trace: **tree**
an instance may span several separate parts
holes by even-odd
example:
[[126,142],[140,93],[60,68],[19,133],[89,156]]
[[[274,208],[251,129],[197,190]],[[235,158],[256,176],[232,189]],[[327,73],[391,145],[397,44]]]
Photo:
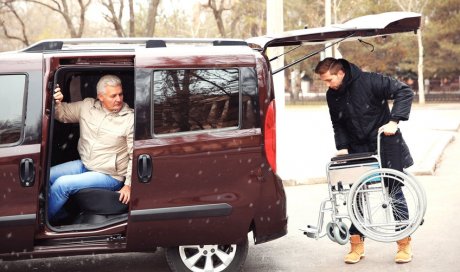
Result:
[[128,6],[129,18],[127,30],[123,22],[123,17],[125,9],[125,0],[101,0],[101,4],[108,10],[109,14],[105,14],[104,17],[106,21],[113,25],[115,31],[118,37],[127,37],[144,36],[151,37],[154,35],[156,23],[156,18],[158,11],[158,7],[160,3],[160,0],[148,0],[148,12],[146,17],[142,17],[145,19],[145,27],[138,28],[143,30],[138,33],[136,30],[136,21],[138,26],[144,23],[138,18],[143,18],[139,16],[136,16],[134,6],[134,0],[128,0]]
[[[47,8],[61,15],[66,23],[67,27],[72,38],[78,38],[82,37],[85,25],[85,15],[92,0],[72,0],[71,3],[77,2],[79,7],[78,16],[75,18],[72,12],[72,9],[69,5],[68,0],[53,0],[49,1],[31,0],[23,0],[24,2],[33,3]],[[17,0],[15,1],[21,1]]]
[[224,11],[228,11],[232,9],[231,2],[230,0],[220,0],[218,3],[218,0],[208,0],[207,4],[203,4],[203,7],[211,9],[217,24],[218,29],[221,37],[223,38],[227,37],[227,33],[225,29],[224,22],[223,13]]
[[427,7],[426,22],[424,32],[424,41],[426,52],[430,53],[425,55],[425,71],[428,77],[443,78],[458,78],[460,69],[458,65],[460,62],[460,35],[458,31],[460,27],[460,2],[453,0],[446,0],[444,1],[432,1]]
[[[418,59],[418,81],[419,101],[420,105],[425,103],[424,76],[423,72],[424,68],[424,56],[423,58],[424,53],[422,36],[422,32],[423,24],[422,26],[417,33],[418,49],[419,54]],[[409,11],[418,12],[423,14],[423,12],[429,0],[409,0],[411,1],[403,0],[394,0],[400,8],[404,11]],[[423,19],[422,22],[423,23]]]
[[[11,40],[15,40],[19,41],[26,46],[30,45],[28,36],[26,32],[26,26],[23,19],[19,14],[16,8],[14,5],[13,1],[7,1],[2,3],[1,2],[0,11],[1,18],[0,21],[0,26],[2,29],[5,37]],[[5,22],[4,18],[8,17],[12,17],[11,19],[19,23],[20,29],[19,33],[15,34],[10,31]]]
[[158,13],[158,7],[160,3],[160,0],[150,0],[149,3],[148,14],[146,20],[146,36],[150,37],[154,36],[156,23],[156,17]]
[[229,37],[234,38],[243,38],[241,39],[252,37],[261,36],[266,33],[266,7],[265,5],[266,1],[251,1],[239,0],[232,2],[232,10],[228,13],[230,13],[228,25],[230,30]]
[[55,22],[61,20],[58,14],[44,7],[22,1],[14,0],[0,0],[0,51],[11,50],[16,50],[30,45],[38,40],[49,38],[66,31],[60,27],[64,24]]
[[[130,24],[129,30],[129,34],[127,35],[122,24],[124,9],[124,2],[123,0],[119,1],[118,10],[115,6],[115,4],[112,0],[108,0],[106,1],[102,0],[101,3],[109,12],[109,15],[104,15],[104,19],[108,22],[112,24],[116,33],[118,37],[121,37],[132,36],[134,32],[134,25]],[[129,0],[129,4],[130,14],[132,13],[132,0]],[[130,20],[130,22],[135,20]]]

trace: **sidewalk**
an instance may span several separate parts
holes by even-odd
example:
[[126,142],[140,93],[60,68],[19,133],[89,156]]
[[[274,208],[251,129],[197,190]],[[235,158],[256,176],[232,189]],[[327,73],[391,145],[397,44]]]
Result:
[[[286,186],[295,185],[322,183],[326,182],[325,171],[325,166],[335,151],[332,130],[327,106],[288,106],[282,115],[286,121],[278,125],[278,173]],[[460,128],[460,103],[447,103],[445,104],[430,104],[422,105],[414,104],[409,121],[400,123],[400,127],[414,159],[414,165],[407,170],[416,175],[432,175],[444,150],[454,138],[456,133]]]
[[438,162],[444,150],[455,137],[456,132],[460,129],[460,104],[429,104],[423,106],[415,105],[412,111],[410,122],[402,122],[401,127],[405,132],[405,136],[410,146],[415,162],[413,166],[407,169],[416,175],[432,175],[436,168]]

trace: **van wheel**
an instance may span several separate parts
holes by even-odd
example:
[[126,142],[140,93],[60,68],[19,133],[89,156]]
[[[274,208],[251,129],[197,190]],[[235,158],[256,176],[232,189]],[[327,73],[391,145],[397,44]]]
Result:
[[172,272],[187,272],[192,271],[196,272],[207,271],[222,272],[233,271],[241,271],[242,268],[248,253],[248,241],[247,238],[240,244],[224,245],[196,245],[172,247],[166,249],[165,253],[168,264]]

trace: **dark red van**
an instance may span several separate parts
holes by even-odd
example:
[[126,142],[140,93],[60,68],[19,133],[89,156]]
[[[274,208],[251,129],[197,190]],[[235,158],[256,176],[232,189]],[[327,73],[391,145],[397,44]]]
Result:
[[[276,174],[276,117],[271,67],[265,52],[268,47],[316,43],[418,30],[421,15],[410,13],[390,13],[371,18],[361,17],[343,25],[287,32],[275,37],[261,37],[248,40],[222,40],[153,38],[131,39],[76,39],[43,41],[19,51],[0,53],[0,260],[68,255],[152,251],[157,247],[165,247],[170,268],[175,271],[237,271],[242,268],[248,251],[247,233],[251,232],[256,245],[281,237],[287,233],[286,198],[281,180]],[[129,206],[112,212],[87,210],[88,202],[100,199],[97,190],[81,191],[65,205],[72,213],[67,220],[52,223],[47,220],[47,201],[50,167],[60,163],[78,159],[77,145],[80,133],[78,124],[64,124],[54,119],[54,104],[52,93],[57,83],[61,87],[66,102],[79,101],[88,97],[96,97],[96,82],[104,74],[114,74],[122,79],[125,100],[135,112],[135,124],[131,198]],[[108,206],[118,206],[116,200]]]

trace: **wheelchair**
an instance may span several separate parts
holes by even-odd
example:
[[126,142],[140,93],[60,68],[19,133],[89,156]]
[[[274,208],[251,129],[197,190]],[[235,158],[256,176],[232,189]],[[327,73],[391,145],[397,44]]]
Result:
[[[377,154],[371,153],[363,153],[343,155],[332,158],[326,167],[329,198],[321,202],[317,226],[308,225],[306,230],[302,230],[307,237],[318,239],[327,235],[329,239],[342,245],[349,242],[349,229],[345,221],[350,221],[365,237],[382,242],[395,242],[411,235],[423,222],[426,209],[426,197],[424,189],[410,173],[386,168],[382,168],[380,157],[380,142],[381,134],[379,134],[377,144]],[[324,217],[326,213],[331,213],[331,219],[323,231]]]

